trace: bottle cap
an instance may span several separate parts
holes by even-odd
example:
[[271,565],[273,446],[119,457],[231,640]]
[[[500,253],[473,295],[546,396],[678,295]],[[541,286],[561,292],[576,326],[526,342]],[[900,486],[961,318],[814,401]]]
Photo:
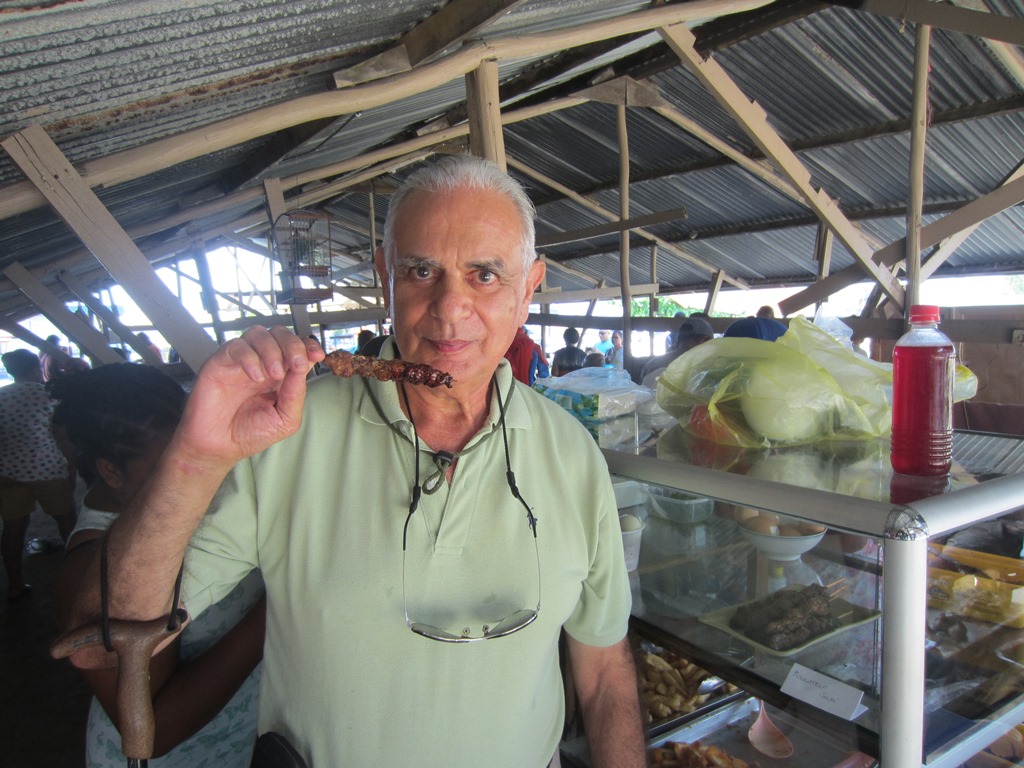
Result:
[[940,319],[940,308],[936,305],[914,305],[910,307],[909,318],[909,323],[937,323]]

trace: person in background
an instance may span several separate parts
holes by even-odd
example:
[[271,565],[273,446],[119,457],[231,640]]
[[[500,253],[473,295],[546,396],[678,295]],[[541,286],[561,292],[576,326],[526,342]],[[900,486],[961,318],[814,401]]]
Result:
[[[187,549],[183,605],[197,614],[254,569],[261,568],[267,591],[267,627],[260,701],[260,729],[283,734],[311,766],[419,765],[458,768],[542,768],[557,763],[565,706],[558,642],[563,633],[593,768],[642,768],[646,760],[633,657],[627,638],[630,594],[613,488],[594,438],[566,410],[514,380],[504,354],[524,321],[546,267],[534,250],[533,206],[520,185],[488,160],[450,155],[419,169],[393,194],[375,262],[394,329],[380,356],[429,366],[452,375],[452,388],[336,376],[306,377],[324,350],[283,327],[253,327],[218,349],[198,373],[182,422],[131,511],[113,522],[107,537],[110,614],[125,619],[150,619],[168,614],[173,583]],[[100,615],[97,576],[81,579],[76,621],[90,624]],[[79,667],[104,663],[102,647],[76,652]]]
[[[44,383],[70,371],[69,358],[42,352],[39,356],[42,374],[42,380]],[[54,334],[46,337],[46,341],[52,345],[64,351],[64,349],[60,342],[60,337]]]
[[611,332],[607,330],[599,330],[599,341],[594,345],[593,350],[602,353],[606,358],[613,348],[613,343],[610,337]]
[[2,355],[2,363],[15,382],[0,389],[0,517],[4,521],[0,544],[7,579],[6,600],[13,603],[29,594],[32,587],[25,583],[22,567],[25,541],[31,514],[36,504],[56,521],[61,538],[66,542],[75,525],[74,467],[55,439],[52,428],[53,404],[42,381],[42,371],[39,356],[23,348]]
[[641,381],[644,386],[653,388],[656,384],[656,379],[667,366],[678,357],[690,349],[714,338],[714,332],[709,322],[701,317],[690,317],[682,321],[675,334],[676,346],[664,355],[652,358],[646,362],[641,371]]
[[372,331],[368,329],[363,329],[358,333],[356,351],[357,354],[365,354],[361,351],[371,342],[376,338],[376,334]]
[[147,334],[143,332],[138,334],[138,338],[148,347],[159,361],[163,363],[163,356],[161,351],[157,345],[153,342]]
[[529,373],[529,384],[532,386],[537,379],[545,379],[550,377],[550,368],[547,361],[546,354],[539,344],[534,341],[534,348],[531,357]]
[[768,305],[764,305],[759,308],[755,314],[755,317],[761,318],[774,319],[775,315],[774,309]]
[[[675,348],[676,342],[676,334],[670,331],[666,339],[666,352],[669,353]],[[683,318],[686,316],[684,312],[680,311],[676,311],[673,316],[675,318]]]
[[784,323],[772,318],[750,316],[735,321],[727,327],[723,335],[728,338],[737,337],[745,337],[770,341],[774,341],[786,333],[788,329]]
[[[51,393],[57,402],[53,419],[55,428],[76,451],[78,471],[88,486],[76,527],[67,544],[65,561],[57,580],[55,598],[58,618],[67,630],[70,598],[107,529],[118,516],[131,514],[131,503],[153,470],[181,418],[187,397],[179,385],[152,365],[114,364],[63,377],[51,385]],[[153,768],[185,768],[212,764],[222,768],[248,768],[255,737],[264,610],[261,581],[256,572],[225,598],[191,622],[173,645],[154,657],[150,672],[154,693],[155,738]],[[86,768],[119,768],[127,763],[115,721],[118,669],[81,670],[95,695],[90,706],[86,734]],[[181,666],[171,656],[181,656]]]
[[553,376],[561,376],[583,367],[586,361],[586,353],[579,348],[580,335],[577,329],[569,327],[562,333],[565,346],[554,353],[552,361],[551,372]]
[[583,367],[589,368],[590,367],[602,368],[605,364],[605,357],[602,353],[594,351],[594,352],[587,353],[585,362]]
[[519,381],[531,386],[539,378],[547,378],[550,374],[545,354],[538,344],[531,338],[524,327],[520,327],[504,356],[509,362],[512,367],[513,376]]
[[611,336],[612,348],[606,355],[606,363],[617,369],[624,368],[623,331],[614,331]]

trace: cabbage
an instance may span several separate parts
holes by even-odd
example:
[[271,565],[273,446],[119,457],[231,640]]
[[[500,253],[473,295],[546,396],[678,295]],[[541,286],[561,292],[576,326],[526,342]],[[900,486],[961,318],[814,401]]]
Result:
[[739,399],[741,411],[750,429],[772,441],[783,442],[805,442],[825,433],[826,417],[830,416],[834,401],[834,389],[806,376],[806,370],[796,369],[783,360],[775,358],[765,358],[752,365],[743,395]]

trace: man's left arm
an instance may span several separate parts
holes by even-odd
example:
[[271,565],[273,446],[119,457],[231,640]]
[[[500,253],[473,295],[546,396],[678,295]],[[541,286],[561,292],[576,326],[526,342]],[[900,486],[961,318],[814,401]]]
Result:
[[567,635],[570,664],[584,722],[592,764],[596,768],[643,768],[646,764],[645,744],[639,704],[637,681],[633,657],[626,639],[608,647],[600,647],[584,644]]

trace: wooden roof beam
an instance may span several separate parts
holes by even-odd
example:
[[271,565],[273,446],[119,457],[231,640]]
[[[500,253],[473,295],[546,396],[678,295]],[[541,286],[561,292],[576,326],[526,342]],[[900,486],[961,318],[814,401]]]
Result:
[[[993,215],[1024,200],[1024,170],[1019,166],[1005,182],[991,192],[967,204],[939,220],[922,227],[920,234],[920,248],[929,248],[970,229],[974,228]],[[863,280],[864,276],[858,265],[852,265],[826,277],[804,290],[780,302],[779,309],[786,316],[810,304],[824,300],[833,293]],[[881,267],[895,268],[905,256],[906,239],[902,237],[876,252],[875,258]],[[932,275],[939,263],[927,273]]]
[[[725,15],[768,5],[771,0],[691,0],[559,30],[474,43],[451,55],[412,71],[381,81],[289,100],[249,113],[236,116],[81,164],[80,173],[90,187],[114,185],[290,127],[327,117],[335,117],[395,102],[445,84],[477,68],[484,58],[511,59],[542,55],[599,40],[623,36],[672,24]],[[0,197],[0,220],[45,204],[45,198],[33,185],[20,182],[5,186]]]
[[[509,166],[558,192],[574,202],[595,213],[610,222],[618,222],[618,215],[570,189],[509,156],[508,161]],[[712,275],[719,270],[681,248],[643,229],[639,228],[632,231],[636,234],[656,243],[670,253],[686,262],[706,271]],[[743,281],[734,277],[726,277],[726,280],[737,287],[746,289],[748,285]]]
[[156,275],[146,258],[63,155],[41,127],[30,126],[3,141],[2,145],[24,174],[32,180],[61,217],[133,299],[190,367],[196,370],[215,351],[215,343]]
[[893,18],[901,22],[911,22],[1019,46],[1024,45],[1024,20],[1014,17],[967,9],[929,0],[824,0],[830,4],[842,6],[869,13]]
[[448,53],[469,37],[510,12],[525,0],[452,0],[401,37],[393,47],[365,61],[334,73],[334,80],[336,88],[342,88],[407,71],[424,62]]
[[903,307],[903,290],[888,271],[880,267],[872,259],[874,250],[857,227],[845,217],[834,200],[823,191],[812,186],[810,173],[795,154],[768,122],[766,113],[755,103],[749,100],[723,68],[712,58],[703,59],[696,50],[694,34],[683,25],[675,25],[659,30],[665,40],[694,74],[770,160],[783,177],[799,191],[805,203],[825,221],[854,256],[862,268],[875,279],[894,303],[899,307]]

